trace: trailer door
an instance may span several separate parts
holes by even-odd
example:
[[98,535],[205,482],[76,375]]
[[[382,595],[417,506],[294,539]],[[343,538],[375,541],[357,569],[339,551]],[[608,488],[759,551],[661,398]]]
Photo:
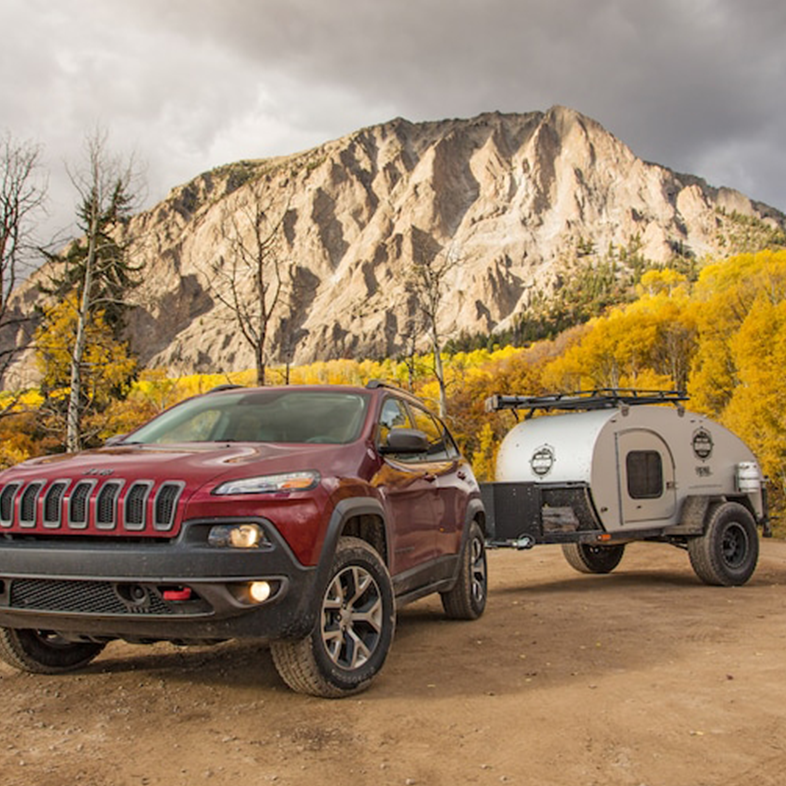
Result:
[[617,433],[617,447],[619,487],[623,524],[635,523],[639,526],[646,521],[660,522],[674,517],[676,508],[676,493],[674,461],[666,443],[654,432],[642,430],[630,430]]

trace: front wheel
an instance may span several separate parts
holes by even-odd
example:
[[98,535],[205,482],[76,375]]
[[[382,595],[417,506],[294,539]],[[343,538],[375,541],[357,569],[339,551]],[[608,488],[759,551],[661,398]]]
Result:
[[704,535],[688,539],[688,551],[692,567],[697,576],[706,584],[721,586],[739,586],[747,582],[755,570],[758,559],[759,546],[757,529],[752,515],[744,506],[734,502],[726,502],[712,509]]
[[487,567],[484,535],[478,524],[473,521],[460,558],[459,575],[456,583],[452,589],[441,594],[442,605],[446,615],[449,619],[473,620],[479,618],[484,612],[487,594]]
[[22,671],[41,674],[57,674],[80,668],[90,663],[104,649],[104,644],[91,642],[72,642],[52,631],[0,628],[0,658],[11,666]]
[[625,544],[599,546],[581,543],[564,543],[562,547],[563,553],[568,563],[579,572],[591,574],[607,574],[614,570],[620,562],[624,554]]
[[376,673],[381,669],[392,642],[395,625],[395,606],[391,578],[379,554],[365,541],[352,537],[342,537],[336,550],[327,587],[321,599],[320,609],[314,629],[304,639],[275,641],[271,645],[271,652],[277,671],[286,684],[295,691],[325,698],[338,698],[360,692],[368,687]]

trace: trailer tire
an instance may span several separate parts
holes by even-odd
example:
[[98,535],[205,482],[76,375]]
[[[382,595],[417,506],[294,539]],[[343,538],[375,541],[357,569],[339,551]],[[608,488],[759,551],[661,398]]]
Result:
[[0,658],[9,665],[21,671],[39,674],[58,674],[80,668],[90,663],[104,648],[105,644],[93,642],[77,642],[67,641],[54,632],[37,630],[0,628]]
[[271,652],[275,667],[283,681],[294,691],[324,698],[339,698],[357,693],[367,688],[384,663],[393,639],[395,627],[395,602],[390,574],[378,553],[369,543],[354,537],[341,537],[334,556],[328,581],[314,627],[307,637],[296,640],[280,640],[271,642]]
[[614,570],[620,562],[624,554],[625,544],[620,544],[603,546],[580,543],[564,543],[562,547],[563,553],[568,563],[579,572],[590,574],[607,574]]
[[479,525],[473,521],[460,557],[459,576],[453,588],[441,594],[442,605],[448,619],[463,620],[475,620],[483,614],[486,605],[487,589],[487,567],[484,535]]
[[745,584],[754,572],[758,560],[759,546],[757,529],[753,516],[743,505],[735,502],[725,502],[712,509],[703,535],[690,538],[687,544],[691,565],[697,576],[706,584],[717,586],[739,586]]

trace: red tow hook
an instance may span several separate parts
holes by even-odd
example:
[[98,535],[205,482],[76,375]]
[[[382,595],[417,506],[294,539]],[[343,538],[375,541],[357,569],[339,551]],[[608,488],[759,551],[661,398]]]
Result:
[[162,596],[165,601],[189,601],[192,597],[192,590],[188,586],[183,588],[163,589]]

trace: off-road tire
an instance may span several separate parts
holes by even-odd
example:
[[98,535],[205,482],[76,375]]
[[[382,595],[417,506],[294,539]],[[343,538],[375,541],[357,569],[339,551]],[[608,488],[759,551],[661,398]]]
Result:
[[441,594],[442,605],[448,619],[465,620],[475,620],[483,614],[485,608],[487,595],[487,566],[484,535],[479,525],[473,520],[460,559],[459,575],[456,583],[452,589]]
[[282,640],[271,643],[271,652],[276,669],[283,680],[294,691],[325,698],[339,698],[357,693],[367,688],[384,663],[392,642],[395,626],[395,602],[389,573],[378,553],[366,542],[354,537],[342,537],[337,546],[326,588],[319,600],[319,608],[314,628],[307,637],[297,640]]
[[607,574],[613,571],[619,564],[624,554],[625,544],[620,544],[604,546],[581,543],[564,543],[562,547],[563,553],[568,563],[577,571],[588,574]]
[[17,629],[0,628],[0,658],[9,665],[19,670],[39,674],[57,674],[81,668],[90,663],[104,648],[105,644],[89,642],[70,642],[52,632],[27,629]]
[[759,549],[758,535],[754,518],[747,508],[737,502],[726,502],[717,506],[710,511],[704,535],[690,538],[687,545],[691,564],[696,575],[706,584],[718,586],[739,586],[745,584],[753,573],[757,565]]

